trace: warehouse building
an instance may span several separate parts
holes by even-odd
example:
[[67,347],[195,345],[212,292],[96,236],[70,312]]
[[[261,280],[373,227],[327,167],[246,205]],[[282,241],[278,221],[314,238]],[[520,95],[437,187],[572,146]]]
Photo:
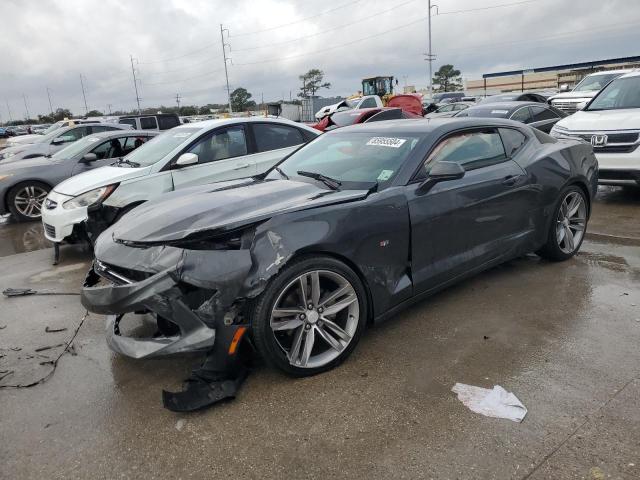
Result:
[[466,82],[466,91],[471,95],[482,95],[531,90],[558,90],[562,84],[567,84],[571,90],[583,77],[593,72],[626,68],[640,68],[640,56],[628,57],[552,66],[523,70],[518,70],[483,74],[482,79],[478,80],[470,80]]

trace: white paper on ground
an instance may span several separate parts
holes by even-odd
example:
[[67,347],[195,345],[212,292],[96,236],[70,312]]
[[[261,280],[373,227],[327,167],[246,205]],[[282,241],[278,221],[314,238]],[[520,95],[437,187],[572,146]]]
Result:
[[458,383],[457,382],[451,390],[457,394],[459,400],[472,411],[490,417],[508,419],[517,422],[521,422],[527,414],[527,409],[514,394],[497,385],[489,389]]

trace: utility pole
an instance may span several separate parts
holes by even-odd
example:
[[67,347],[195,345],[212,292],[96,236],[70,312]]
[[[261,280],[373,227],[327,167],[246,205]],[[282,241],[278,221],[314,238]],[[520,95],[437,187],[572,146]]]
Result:
[[88,114],[88,108],[87,104],[85,91],[84,87],[83,78],[82,74],[80,74],[80,79],[83,96],[85,109],[85,113]]
[[46,87],[46,89],[48,97],[50,108],[52,120],[53,120],[54,115],[54,111],[53,111],[49,87]]
[[107,104],[108,109],[109,113],[110,116],[112,113],[112,109],[111,111],[112,104]]
[[432,8],[436,8],[436,11],[438,11],[437,5],[432,5],[430,0],[428,0],[428,52],[426,55],[426,59],[429,64],[429,73],[428,86],[429,96],[433,99],[433,89],[432,80],[433,76],[432,69],[432,63],[435,57],[432,53],[432,43],[431,36],[432,38],[431,25],[431,16]]
[[135,89],[136,99],[138,110],[138,114],[142,113],[141,112],[140,104],[140,100],[138,92],[137,83],[133,59],[132,55],[130,55],[131,65],[133,77],[134,87]]
[[178,92],[176,95],[176,99],[178,114],[180,113],[180,95]]
[[224,29],[222,24],[220,24],[221,39],[223,50],[223,55],[225,72],[226,82],[226,86],[228,97],[229,115],[231,115],[232,111],[230,92],[227,63],[226,46],[230,46],[229,44],[225,44],[224,40],[224,36],[223,31],[229,29]]
[[10,122],[13,122],[10,108],[9,104],[8,99],[4,99],[6,100],[7,109],[8,109],[9,118]]
[[26,97],[24,93],[23,92],[23,97],[26,113],[26,118],[27,120],[31,117],[30,116],[28,109]]

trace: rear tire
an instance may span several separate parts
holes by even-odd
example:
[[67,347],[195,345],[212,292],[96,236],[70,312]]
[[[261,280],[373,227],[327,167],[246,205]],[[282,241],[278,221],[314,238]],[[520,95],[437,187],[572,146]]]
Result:
[[20,222],[26,222],[40,220],[42,210],[46,197],[52,188],[42,182],[32,181],[27,181],[18,184],[11,188],[7,196],[7,206],[13,217]]
[[[367,311],[366,291],[357,274],[345,264],[331,257],[302,257],[285,267],[270,283],[253,304],[250,311],[253,337],[256,349],[267,362],[289,375],[297,377],[311,376],[334,368],[344,361],[353,351],[366,325]],[[304,296],[301,288],[305,288]]]
[[552,261],[563,261],[573,257],[579,250],[585,235],[588,221],[589,205],[584,190],[574,185],[564,188],[554,209],[545,245],[536,252],[539,256]]

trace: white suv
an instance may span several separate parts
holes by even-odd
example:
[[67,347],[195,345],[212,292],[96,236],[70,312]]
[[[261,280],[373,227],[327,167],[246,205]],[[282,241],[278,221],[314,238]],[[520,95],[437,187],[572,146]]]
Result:
[[599,165],[599,183],[619,185],[640,183],[640,70],[617,77],[595,96],[583,110],[561,120],[551,129],[551,135],[557,138],[579,139],[591,143]]
[[632,71],[628,69],[622,69],[618,70],[614,70],[598,72],[585,76],[575,87],[571,92],[562,92],[549,98],[548,102],[553,106],[570,114],[572,114],[579,110],[579,105],[590,100],[608,83],[615,78]]
[[42,217],[46,239],[53,241],[95,239],[98,234],[135,206],[169,191],[192,186],[253,176],[265,172],[284,157],[320,134],[318,130],[288,120],[253,117],[214,120],[183,125],[164,132],[112,165],[91,170],[68,179],[55,186],[45,200]]

